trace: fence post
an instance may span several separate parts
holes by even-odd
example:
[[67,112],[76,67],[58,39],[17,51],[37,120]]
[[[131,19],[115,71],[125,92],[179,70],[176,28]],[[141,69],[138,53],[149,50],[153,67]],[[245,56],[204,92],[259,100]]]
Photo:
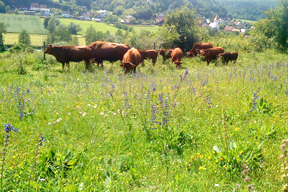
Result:
[[[46,46],[45,45],[45,41],[43,41],[43,50],[45,50]],[[43,59],[45,60],[46,59],[45,56],[45,52],[44,55]]]
[[154,41],[154,51],[156,48],[156,43]]

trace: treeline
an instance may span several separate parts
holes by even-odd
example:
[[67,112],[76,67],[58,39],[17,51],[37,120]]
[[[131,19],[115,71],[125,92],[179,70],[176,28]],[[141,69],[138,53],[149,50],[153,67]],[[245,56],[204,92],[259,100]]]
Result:
[[264,12],[269,10],[276,5],[276,0],[252,0],[254,1],[248,0],[217,0],[220,4],[226,8],[233,18],[249,20],[254,20],[254,21],[265,18],[265,14]]

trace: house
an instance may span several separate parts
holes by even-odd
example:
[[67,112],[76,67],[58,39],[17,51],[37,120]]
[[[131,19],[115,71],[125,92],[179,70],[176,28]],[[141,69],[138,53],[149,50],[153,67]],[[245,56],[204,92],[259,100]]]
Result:
[[155,3],[155,1],[153,0],[147,0],[147,1],[150,5]]
[[82,10],[83,8],[83,11],[87,11],[87,6],[79,6]]
[[136,21],[136,18],[131,15],[127,15],[129,16],[126,16],[124,20],[125,20],[125,23],[130,24],[131,19],[135,19]]
[[106,10],[101,10],[97,12],[99,13],[101,17],[103,17],[107,16],[111,14],[112,13]]
[[219,30],[220,28],[219,24],[220,22],[220,18],[217,14],[214,19],[214,22],[209,24],[209,25],[211,28]]
[[163,25],[166,17],[165,16],[163,13],[159,14],[155,19],[155,23],[153,24],[158,25]]
[[82,15],[84,20],[90,20],[90,13],[83,13],[83,15]]
[[62,17],[65,18],[70,18],[70,12],[68,11],[62,11]]
[[39,8],[39,4],[37,3],[32,3],[31,2],[30,7],[34,7]]
[[42,4],[44,5],[40,4],[39,8],[47,8],[47,5],[46,5]]
[[35,11],[26,11],[25,9],[24,14],[25,15],[36,15]]
[[224,31],[228,32],[232,32],[233,29],[235,29],[231,26],[225,26]]
[[240,33],[241,32],[240,29],[233,29],[232,31],[233,33],[238,32]]

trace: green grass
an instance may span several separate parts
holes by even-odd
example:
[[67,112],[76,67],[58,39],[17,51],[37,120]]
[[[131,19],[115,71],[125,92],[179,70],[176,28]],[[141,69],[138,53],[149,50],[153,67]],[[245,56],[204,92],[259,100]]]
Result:
[[[8,33],[4,34],[4,44],[10,45],[14,44],[18,42],[18,39],[19,33]],[[29,34],[31,39],[31,45],[38,46],[39,46],[43,45],[43,41],[45,40],[47,36],[45,35],[33,34]],[[85,38],[83,37],[78,37],[79,43],[79,45],[85,45]]]
[[43,23],[38,16],[23,15],[7,14],[0,14],[0,21],[6,24],[7,26],[7,32],[10,33],[18,33],[22,31],[20,30],[26,29],[28,33],[37,34],[45,34],[47,33],[45,29],[44,28]]
[[144,30],[152,32],[156,32],[158,30],[158,26],[143,25],[134,25],[136,26],[132,25],[128,25],[132,27],[133,27],[135,31],[140,32],[142,30]]
[[[288,138],[287,123],[287,86],[288,55],[269,50],[260,53],[239,51],[239,59],[235,65],[221,66],[207,65],[199,58],[183,58],[184,64],[180,70],[170,63],[163,64],[160,56],[154,68],[149,60],[144,67],[140,66],[136,75],[123,75],[123,71],[119,66],[119,61],[113,64],[105,63],[103,69],[95,67],[91,72],[84,71],[84,63],[71,63],[71,70],[63,70],[54,57],[47,55],[47,61],[42,60],[43,53],[0,54],[0,67],[1,80],[0,85],[0,124],[10,123],[20,129],[19,133],[10,133],[3,175],[3,191],[171,191],[247,191],[247,185],[254,183],[255,191],[280,191],[282,186],[280,169],[282,162],[277,158],[281,153],[279,147],[282,140]],[[252,181],[244,182],[244,163],[249,167],[248,174]],[[45,141],[41,147],[39,136],[45,136]],[[7,132],[0,132],[3,143]]]

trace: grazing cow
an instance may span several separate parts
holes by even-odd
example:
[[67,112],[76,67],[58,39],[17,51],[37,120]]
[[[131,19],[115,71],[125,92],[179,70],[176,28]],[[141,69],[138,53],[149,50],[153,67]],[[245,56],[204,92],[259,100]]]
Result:
[[160,56],[161,54],[163,58],[163,62],[167,60],[167,59],[171,57],[171,52],[172,54],[173,49],[160,49],[159,52]]
[[98,67],[100,63],[103,68],[103,61],[106,60],[112,62],[119,61],[117,60],[122,60],[124,55],[130,48],[130,46],[125,44],[120,44],[109,42],[95,41],[97,42],[94,42],[89,45],[94,51],[94,62],[98,63],[97,64]]
[[157,50],[138,50],[141,55],[141,62],[139,62],[143,64],[144,67],[144,59],[152,59],[152,63],[154,67],[156,62],[157,62],[158,52]]
[[232,61],[230,62],[234,61],[234,63],[235,63],[238,57],[238,52],[224,52],[226,53],[222,53],[218,54],[218,58],[222,57],[220,58],[222,58],[222,62],[225,64],[228,64],[229,61]]
[[211,48],[214,46],[210,43],[196,43],[189,52],[186,52],[186,55],[187,57],[191,57],[199,55],[200,51],[201,50]]
[[52,44],[48,45],[44,51],[43,52],[54,56],[58,62],[62,63],[62,68],[64,71],[65,62],[69,69],[70,67],[70,61],[77,62],[83,61],[84,60],[86,65],[86,69],[89,69],[90,67],[90,61],[93,57],[93,49],[92,49],[88,46],[53,46]]
[[136,67],[140,64],[141,60],[141,56],[138,50],[134,48],[132,48],[128,50],[123,57],[123,59],[120,65],[122,67],[125,69],[125,74],[126,74],[133,70],[135,74],[136,70]]
[[212,61],[210,60],[215,60],[217,59],[217,55],[220,53],[224,53],[224,49],[220,47],[215,47],[213,48],[206,49],[204,50],[200,50],[200,53],[204,58],[207,62],[207,65],[210,65],[208,64]]
[[176,48],[172,51],[171,55],[172,61],[173,62],[176,64],[176,68],[179,68],[180,66],[183,62],[181,62],[181,57],[182,59],[183,54],[182,50],[180,48]]

